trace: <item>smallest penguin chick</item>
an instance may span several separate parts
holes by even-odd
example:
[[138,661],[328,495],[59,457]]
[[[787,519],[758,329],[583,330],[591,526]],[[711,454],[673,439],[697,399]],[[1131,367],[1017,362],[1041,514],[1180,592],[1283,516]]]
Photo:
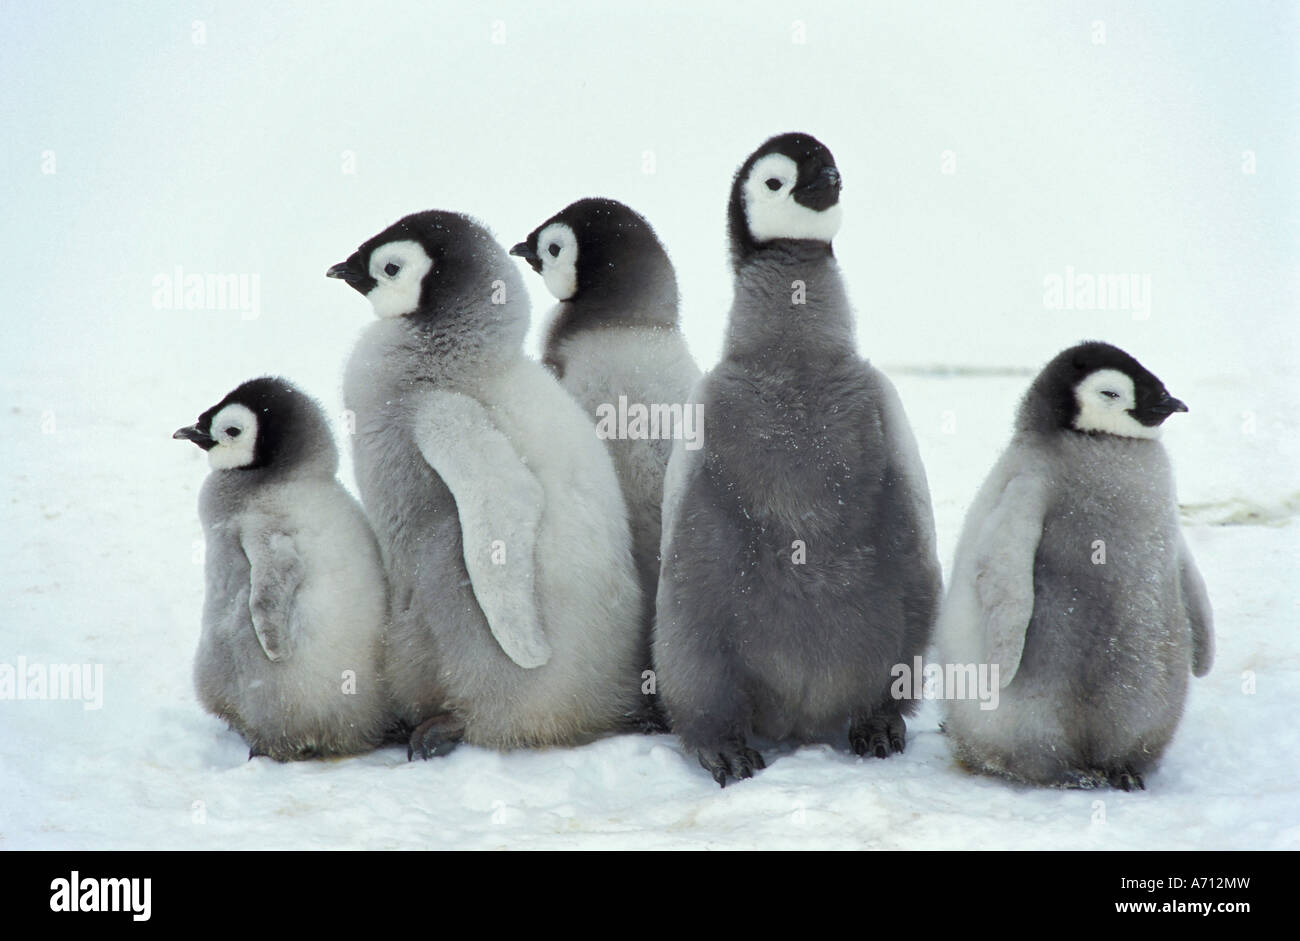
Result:
[[193,675],[201,704],[246,738],[252,757],[267,756],[279,761],[361,752],[381,743],[390,720],[377,666],[387,611],[387,589],[376,540],[360,507],[337,481],[338,454],[320,406],[283,378],[265,377],[247,381],[172,437],[191,441],[207,453],[211,471],[200,492],[199,513],[205,536],[205,604]]

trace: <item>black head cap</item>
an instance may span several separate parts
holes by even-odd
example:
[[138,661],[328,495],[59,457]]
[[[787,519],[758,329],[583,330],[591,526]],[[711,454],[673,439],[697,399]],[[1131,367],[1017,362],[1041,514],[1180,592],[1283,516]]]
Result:
[[1172,413],[1187,411],[1187,405],[1170,395],[1161,381],[1124,350],[1101,341],[1085,341],[1060,353],[1047,364],[1031,385],[1021,406],[1019,422],[1022,428],[1034,430],[1075,429],[1080,410],[1076,390],[1089,376],[1103,370],[1115,370],[1131,379],[1136,402],[1125,412],[1145,428],[1156,428]]
[[541,246],[539,239],[548,228],[558,223],[566,226],[572,231],[577,244],[575,289],[571,299],[605,299],[626,304],[630,307],[656,307],[674,315],[677,303],[677,288],[674,269],[662,244],[645,218],[621,202],[604,198],[588,198],[574,202],[541,224],[510,250],[510,254],[523,258],[536,273],[543,270],[543,252],[557,258],[561,246],[555,241]]
[[[178,429],[172,438],[190,440],[207,452],[222,443],[231,444],[232,434],[255,433],[251,460],[232,469],[247,470],[292,467],[309,458],[323,457],[330,466],[329,474],[336,470],[337,454],[320,405],[283,378],[267,376],[247,381],[232,391],[219,402],[201,414],[194,425]],[[256,429],[213,428],[213,422],[229,405],[240,405],[252,412],[257,422]]]
[[380,279],[400,279],[403,265],[424,259],[402,259],[386,264],[383,271],[372,271],[374,251],[394,242],[413,242],[422,248],[430,267],[421,278],[415,307],[399,313],[436,313],[448,301],[474,291],[484,291],[502,269],[513,269],[501,248],[486,228],[468,216],[444,210],[429,210],[409,215],[366,241],[347,260],[329,268],[325,276],[342,280],[367,297],[380,285]]
[[[753,235],[747,217],[744,186],[756,164],[768,155],[779,154],[790,159],[796,167],[797,177],[792,183],[789,196],[799,205],[815,212],[822,212],[837,205],[843,182],[830,150],[813,136],[802,133],[786,133],[769,139],[750,155],[737,171],[733,179],[728,210],[729,234],[733,264],[737,266],[761,244]],[[776,180],[762,181],[771,189],[777,189]]]

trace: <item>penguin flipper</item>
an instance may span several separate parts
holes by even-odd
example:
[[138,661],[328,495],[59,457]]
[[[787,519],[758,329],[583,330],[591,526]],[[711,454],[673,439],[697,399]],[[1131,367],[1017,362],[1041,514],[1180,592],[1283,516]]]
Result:
[[892,477],[905,485],[909,511],[914,520],[918,554],[931,558],[937,571],[938,566],[934,517],[927,477],[914,433],[907,418],[901,399],[891,381],[877,370],[875,374],[880,396],[879,408],[881,421],[889,449],[888,464]]
[[250,583],[249,610],[255,634],[266,657],[273,662],[287,661],[292,656],[297,622],[294,609],[296,595],[303,579],[304,568],[292,536],[278,529],[252,526],[242,535],[241,543],[250,567]]
[[465,565],[479,605],[500,648],[517,664],[527,670],[547,664],[552,652],[545,635],[535,593],[535,543],[544,503],[543,485],[521,459],[508,438],[495,425],[488,410],[474,398],[457,392],[436,391],[430,392],[415,418],[415,441],[425,459],[452,492],[460,520]]
[[[665,469],[661,505],[661,523],[660,554],[662,559],[667,551],[679,508],[687,485],[704,451],[705,431],[702,425],[697,431],[698,439],[688,448],[685,439],[674,439]],[[696,380],[686,399],[686,408],[703,401],[705,381],[709,377],[705,375]]]
[[981,525],[974,549],[975,588],[985,628],[985,650],[988,663],[999,665],[1001,687],[1006,687],[1013,679],[1019,667],[1027,630],[1034,608],[1034,562],[1040,540],[1047,502],[1047,492],[1043,481],[1033,474],[1019,474],[1009,480],[996,504]]
[[1184,538],[1180,533],[1179,542],[1179,568],[1181,596],[1190,626],[1192,642],[1192,672],[1195,677],[1204,677],[1212,667],[1214,656],[1213,616],[1206,588]]
[[886,489],[879,507],[881,525],[889,530],[889,544],[899,576],[898,584],[903,593],[905,616],[904,650],[910,654],[923,650],[929,645],[943,595],[942,568],[938,558],[935,520],[927,477],[917,442],[901,400],[889,379],[877,371],[879,416],[888,451],[882,476]]

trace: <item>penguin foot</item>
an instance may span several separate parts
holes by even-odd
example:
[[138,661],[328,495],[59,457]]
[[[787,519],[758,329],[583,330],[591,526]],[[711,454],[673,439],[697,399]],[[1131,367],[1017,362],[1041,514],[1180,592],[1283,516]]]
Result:
[[700,763],[720,786],[725,788],[729,776],[739,780],[751,778],[754,772],[765,768],[765,763],[760,753],[741,742],[700,749],[697,754]]
[[391,745],[408,744],[414,727],[402,721],[397,720],[383,732],[380,741],[380,745]]
[[1128,792],[1134,790],[1146,790],[1142,775],[1125,769],[1117,769],[1108,773],[1108,781],[1111,787]]
[[439,714],[422,723],[411,733],[408,744],[408,761],[412,761],[417,753],[426,761],[431,757],[441,757],[451,752],[464,738],[464,724],[452,714]]
[[1107,780],[1106,774],[1095,770],[1075,769],[1066,769],[1058,772],[1044,780],[1037,780],[1030,776],[1019,776],[1009,771],[1003,772],[1008,776],[1016,780],[1029,784],[1044,783],[1052,787],[1067,789],[1080,789],[1089,790],[1104,786]]
[[619,731],[632,734],[652,735],[671,733],[671,727],[661,707],[655,701],[651,701],[642,707],[624,716]]
[[632,729],[636,734],[649,735],[666,734],[672,732],[671,727],[664,717],[656,712],[632,717]]
[[901,753],[905,750],[906,738],[906,722],[900,715],[881,716],[877,715],[863,720],[855,720],[850,724],[849,737],[850,745],[855,753],[860,756],[871,754],[878,758],[883,759],[894,753]]
[[249,748],[248,761],[260,757],[266,757],[280,763],[295,761],[309,760],[322,757],[323,753],[319,748],[313,745],[291,746],[272,746],[270,750],[256,745]]

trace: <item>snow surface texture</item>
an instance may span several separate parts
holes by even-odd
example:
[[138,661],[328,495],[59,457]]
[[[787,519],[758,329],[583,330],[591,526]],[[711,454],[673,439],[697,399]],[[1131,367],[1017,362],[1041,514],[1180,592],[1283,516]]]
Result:
[[[1050,10],[1016,4],[770,4],[735,15],[687,4],[640,16],[589,3],[556,10],[505,2],[492,14],[393,4],[268,12],[250,3],[129,11],[72,4],[3,7],[0,31],[13,38],[0,66],[6,135],[0,158],[6,340],[0,347],[0,470],[3,474],[0,662],[102,664],[103,708],[72,702],[0,702],[0,848],[815,848],[1300,848],[1300,643],[1296,633],[1300,497],[1296,367],[1300,196],[1294,8],[1080,4]],[[201,451],[168,436],[249,376],[282,372],[339,413],[341,366],[370,306],[323,271],[405,212],[438,206],[479,215],[507,246],[575,197],[600,194],[625,200],[654,223],[679,268],[686,334],[703,367],[716,361],[730,289],[723,236],[729,174],[766,135],[798,128],[826,141],[845,175],[845,226],[835,245],[858,313],[861,349],[895,379],[926,459],[946,566],[967,504],[1008,437],[1016,399],[1050,355],[1086,336],[1129,349],[1192,408],[1167,422],[1186,530],[1215,607],[1219,653],[1211,675],[1193,682],[1185,718],[1162,766],[1142,793],[1030,791],[954,768],[931,702],[910,725],[907,753],[883,762],[823,746],[767,752],[768,770],[721,791],[670,736],[612,738],[581,748],[507,754],[462,747],[446,758],[408,764],[403,750],[292,765],[247,759],[246,745],[198,707],[189,678],[203,593],[196,495],[207,469]],[[1057,310],[1044,297],[1066,271],[1149,276],[1149,310]],[[257,276],[257,303],[191,310],[157,293],[175,270]],[[550,300],[540,279],[526,272],[537,332]]]

